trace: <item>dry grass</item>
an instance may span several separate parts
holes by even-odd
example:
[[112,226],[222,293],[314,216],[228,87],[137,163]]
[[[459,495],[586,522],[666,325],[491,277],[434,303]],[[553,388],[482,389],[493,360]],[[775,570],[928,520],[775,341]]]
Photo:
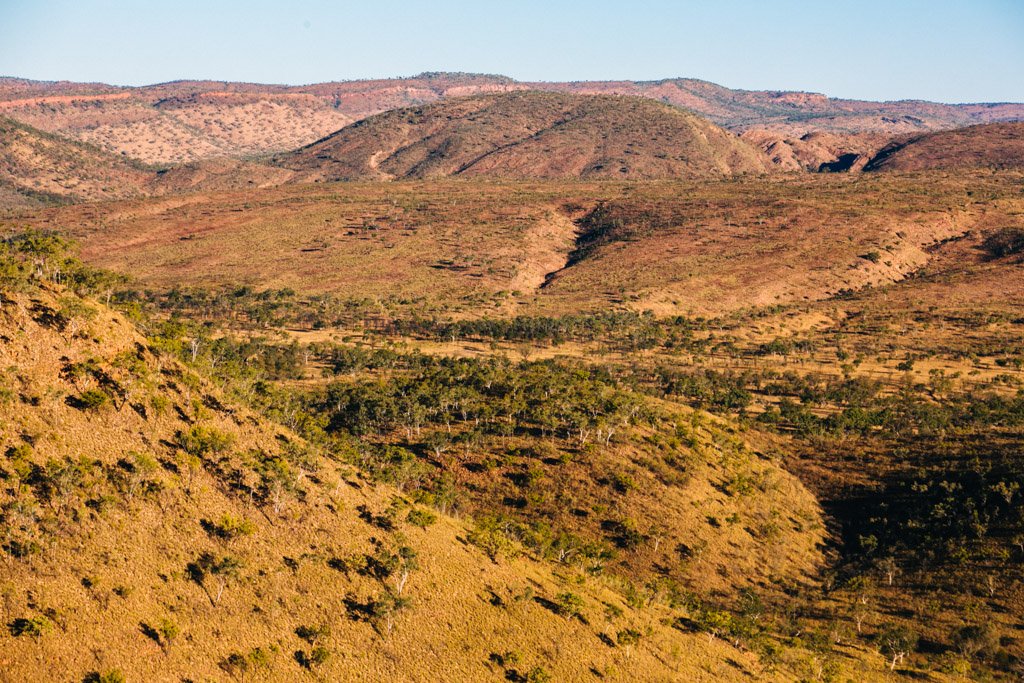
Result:
[[[298,87],[204,81],[184,81],[137,88],[124,88],[99,84],[49,83],[0,78],[0,112],[43,130],[94,143],[101,148],[152,163],[169,163],[240,154],[279,152],[312,142],[352,122],[383,111],[482,93],[536,90],[579,95],[624,95],[647,98],[684,108],[732,130],[765,129],[784,139],[796,140],[811,132],[904,134],[1022,118],[1020,104],[955,105],[915,102],[882,103],[832,99],[813,93],[733,90],[695,79],[671,79],[647,82],[616,81],[565,83],[523,83],[499,76],[463,74],[426,74],[411,78],[324,83]],[[782,142],[782,146],[806,151],[807,145]]]
[[888,145],[866,166],[865,171],[908,171],[989,169],[996,170],[1021,170],[1024,166],[1024,123],[995,123],[902,138]]
[[[21,202],[44,201],[57,201],[118,199],[140,195],[149,173],[120,158],[105,154],[100,150],[80,143],[59,138],[6,118],[0,117],[0,186],[13,191]],[[0,207],[7,208],[14,202],[0,200]]]
[[277,157],[274,162],[298,172],[298,178],[307,182],[362,179],[433,178],[456,176],[495,178],[571,178],[629,180],[659,178],[717,178],[723,176],[764,173],[771,167],[765,158],[735,136],[690,113],[642,98],[568,95],[536,92],[520,92],[460,98],[423,107],[394,110],[371,117],[298,151]]
[[[337,184],[189,195],[167,199],[56,209],[6,222],[12,227],[28,222],[48,227],[67,227],[84,242],[83,256],[95,263],[136,276],[145,284],[165,288],[181,282],[209,286],[249,284],[258,288],[292,287],[302,293],[329,293],[340,298],[380,300],[389,308],[472,316],[518,313],[556,314],[622,308],[669,313],[717,314],[756,306],[797,304],[830,298],[840,292],[901,281],[928,263],[932,245],[1002,223],[1013,224],[1020,209],[1016,175],[933,176],[924,184],[918,176],[839,176],[690,183],[429,182],[381,184]],[[591,223],[570,224],[601,204],[603,213]],[[572,232],[591,230],[572,243]]]
[[[42,547],[22,560],[8,556],[0,568],[3,622],[43,617],[43,635],[0,636],[3,681],[20,681],[43,675],[79,680],[90,671],[122,670],[130,680],[196,679],[229,680],[227,657],[261,648],[268,658],[248,676],[288,681],[307,675],[292,653],[311,650],[294,632],[299,627],[329,625],[330,633],[319,641],[332,655],[314,674],[333,680],[500,680],[506,673],[491,655],[518,652],[518,663],[503,666],[526,672],[539,665],[558,680],[581,679],[595,671],[612,680],[739,680],[753,675],[762,680],[788,680],[788,666],[801,666],[797,651],[772,675],[752,655],[706,636],[680,632],[659,622],[670,613],[657,604],[639,609],[628,606],[612,583],[564,568],[559,576],[549,566],[523,558],[493,562],[465,541],[465,523],[445,517],[424,531],[399,521],[397,531],[385,531],[362,520],[355,509],[364,505],[377,516],[396,500],[397,491],[368,484],[349,468],[319,457],[307,466],[296,490],[279,510],[233,491],[209,458],[189,482],[177,451],[177,433],[193,424],[209,425],[234,438],[228,457],[232,462],[253,449],[272,454],[298,438],[223,400],[172,362],[157,360],[126,321],[94,304],[99,314],[73,338],[36,321],[58,303],[46,292],[31,301],[20,294],[4,304],[3,328],[19,331],[0,346],[8,386],[14,390],[3,407],[0,430],[5,448],[28,443],[33,464],[85,457],[114,472],[130,450],[152,454],[162,466],[151,474],[150,493],[120,494],[102,506],[83,504],[110,491],[100,481],[45,503],[34,521],[26,522]],[[415,549],[418,562],[405,590],[412,606],[397,616],[392,632],[354,617],[363,601],[381,596],[392,583],[334,569],[327,561],[405,544]],[[146,369],[130,400],[147,410],[106,406],[90,412],[69,406],[63,398],[82,389],[60,374],[67,364],[91,358],[113,373],[115,356],[125,352],[142,360]],[[219,582],[211,578],[205,587],[190,579],[185,567],[202,553],[229,554],[242,561],[241,574],[220,593]],[[229,542],[212,537],[200,522],[227,515],[250,520],[253,533]],[[584,620],[559,616],[543,605],[568,589],[582,596]],[[628,627],[645,634],[634,648],[611,647],[597,638]],[[4,504],[25,499],[5,466]],[[152,632],[166,619],[181,629],[169,644]],[[167,404],[158,412],[151,401],[159,396]],[[605,617],[609,604],[622,611]]]

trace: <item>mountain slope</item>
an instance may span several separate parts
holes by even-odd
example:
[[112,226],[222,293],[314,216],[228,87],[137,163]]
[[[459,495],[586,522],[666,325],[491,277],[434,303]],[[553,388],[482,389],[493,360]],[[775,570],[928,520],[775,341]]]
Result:
[[68,140],[37,130],[8,118],[0,117],[0,186],[19,196],[8,201],[0,200],[5,207],[19,202],[27,204],[41,200],[94,200],[126,198],[139,194],[143,185],[152,174],[126,161],[74,140]]
[[170,289],[183,283],[217,289],[245,284],[257,288],[290,288],[308,295],[329,294],[339,300],[381,301],[419,315],[563,314],[623,308],[671,313],[719,314],[756,305],[791,304],[903,279],[929,261],[928,245],[956,237],[971,229],[981,210],[977,198],[995,195],[1017,210],[1020,196],[1013,177],[934,178],[925,187],[915,178],[892,174],[810,174],[736,180],[636,184],[580,181],[371,183],[284,186],[260,191],[256,212],[252,192],[226,192],[164,200],[131,201],[103,206],[102,212],[87,206],[61,207],[21,218],[21,225],[68,225],[83,242],[83,256],[93,263],[135,276],[151,287]]
[[996,123],[928,134],[895,141],[879,151],[865,167],[865,171],[912,171],[980,169],[1024,169],[1024,123]]
[[0,637],[0,681],[59,680],[578,680],[609,677],[630,680],[791,680],[806,654],[799,646],[765,660],[718,629],[698,634],[701,606],[654,594],[643,600],[626,597],[622,583],[566,561],[555,564],[517,554],[508,540],[486,555],[471,525],[419,504],[394,487],[373,483],[338,453],[319,448],[229,400],[220,390],[172,357],[178,341],[169,328],[147,340],[121,314],[38,278],[37,273],[56,273],[77,282],[72,264],[56,257],[44,238],[34,236],[22,261],[5,244],[0,328],[0,515],[4,630]]
[[421,178],[451,176],[481,176],[503,178],[701,178],[767,171],[767,164],[758,153],[733,135],[689,113],[647,100],[609,96],[577,96],[531,92],[476,96],[422,107],[397,110],[366,119],[296,152],[278,157],[275,163],[298,172],[301,180],[347,180],[363,178]]
[[540,90],[570,94],[630,95],[656,100],[690,110],[729,130],[767,129],[791,139],[813,132],[906,134],[1024,118],[1024,105],[1010,103],[953,105],[917,101],[871,102],[830,98],[816,93],[735,90],[701,80],[678,78],[655,81],[604,81],[557,83],[524,83],[500,76],[471,74],[429,73],[413,77],[289,86],[207,81],[182,81],[132,88],[103,85],[0,78],[0,113],[44,130],[89,142],[107,150],[156,164],[218,157],[283,152],[314,141],[350,123],[387,110],[482,93]]
[[751,129],[743,132],[741,138],[762,151],[776,167],[786,171],[838,172],[862,170],[878,150],[890,141],[889,135],[881,133],[863,133],[847,134],[820,132],[808,133],[798,137],[790,137],[774,131],[763,129]]

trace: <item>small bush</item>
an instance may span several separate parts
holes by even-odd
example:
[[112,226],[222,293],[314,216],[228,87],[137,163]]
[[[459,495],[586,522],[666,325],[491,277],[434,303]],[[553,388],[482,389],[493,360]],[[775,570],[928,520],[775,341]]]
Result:
[[418,508],[415,508],[410,510],[407,516],[407,521],[411,524],[419,527],[423,529],[437,522],[437,515],[430,511]]
[[1024,253],[1024,228],[1008,227],[997,231],[986,238],[981,246],[992,256],[997,258]]
[[126,678],[124,673],[117,669],[112,669],[102,672],[92,672],[86,675],[83,679],[83,683],[126,683]]
[[555,602],[557,614],[570,618],[581,616],[584,605],[583,599],[577,594],[570,592],[563,592],[556,596]]
[[214,523],[204,521],[203,525],[207,532],[216,537],[226,541],[230,541],[245,536],[252,535],[255,531],[255,524],[249,520],[241,517],[235,517],[225,513],[218,522]]
[[330,658],[330,652],[326,647],[318,645],[312,648],[309,657],[310,664],[314,667],[320,666],[326,663]]
[[163,649],[168,649],[180,634],[180,627],[171,620],[164,618],[160,622],[156,629],[159,639],[159,643]]
[[97,411],[109,402],[109,396],[103,391],[99,389],[90,389],[81,393],[76,400],[76,407],[83,410]]
[[642,636],[641,632],[635,629],[629,628],[618,631],[615,642],[621,647],[626,647],[634,645],[638,643]]
[[234,437],[213,427],[201,425],[194,425],[187,431],[179,432],[178,437],[179,444],[186,453],[201,458],[211,455],[221,454],[229,449],[234,441]]
[[9,631],[13,637],[28,636],[39,638],[51,629],[51,623],[44,617],[40,617],[21,618],[15,619],[8,625]]
[[637,483],[629,474],[621,472],[616,472],[611,477],[611,484],[615,491],[621,494],[625,494],[632,490],[636,489]]
[[218,665],[231,676],[241,676],[248,672],[250,667],[249,661],[244,654],[237,652],[233,652],[223,659]]
[[323,624],[319,626],[301,626],[296,628],[295,632],[298,637],[312,645],[316,644],[320,641],[330,636],[331,631],[329,624]]
[[526,678],[527,683],[548,683],[552,680],[552,676],[543,667],[537,666],[532,669],[527,673]]

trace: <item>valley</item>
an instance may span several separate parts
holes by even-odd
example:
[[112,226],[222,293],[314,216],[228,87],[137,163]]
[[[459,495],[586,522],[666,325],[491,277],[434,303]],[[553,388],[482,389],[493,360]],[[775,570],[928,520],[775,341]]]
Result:
[[184,81],[137,88],[0,79],[0,173],[0,681],[272,680],[1012,681],[1024,671],[1021,488],[1024,484],[1024,168],[1019,104],[866,103],[803,93],[735,91],[701,81],[522,83],[504,77],[439,73],[404,79],[293,86]]

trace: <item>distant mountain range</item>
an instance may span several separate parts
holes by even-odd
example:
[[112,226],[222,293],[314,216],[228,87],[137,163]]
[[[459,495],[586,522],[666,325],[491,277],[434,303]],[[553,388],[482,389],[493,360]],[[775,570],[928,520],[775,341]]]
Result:
[[856,145],[864,146],[864,136],[883,135],[880,146],[893,136],[962,127],[982,123],[1024,120],[1024,104],[1002,103],[951,105],[919,101],[873,102],[829,98],[816,93],[734,90],[696,79],[670,79],[655,81],[601,81],[558,83],[523,83],[503,76],[451,73],[427,73],[408,78],[352,81],[293,86],[207,81],[182,81],[139,87],[122,87],[96,83],[46,82],[0,77],[0,115],[148,163],[164,164],[220,157],[236,157],[280,153],[312,143],[356,121],[384,111],[470,95],[527,90],[574,94],[635,95],[687,109],[733,132],[756,136],[756,142],[793,166],[812,167],[831,161],[800,140],[809,134],[857,135]]

